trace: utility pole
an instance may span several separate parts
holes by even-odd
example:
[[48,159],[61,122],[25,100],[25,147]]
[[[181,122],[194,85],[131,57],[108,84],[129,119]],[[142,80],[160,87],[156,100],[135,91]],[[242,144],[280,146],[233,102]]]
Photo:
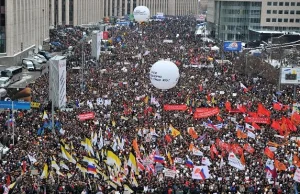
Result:
[[12,121],[12,134],[13,146],[15,143],[14,144],[15,140],[14,142],[15,138],[14,136],[15,134],[14,117],[14,101],[12,101],[12,110],[11,108],[12,112],[12,119],[11,117]]
[[54,91],[54,69],[52,68],[55,68],[53,64],[53,62],[51,62],[50,70],[51,72],[50,71],[51,81],[51,93],[52,91],[51,98],[52,98],[51,101],[52,102],[51,105],[51,115],[52,119],[51,117],[52,123],[52,131],[55,136],[54,120],[54,112],[55,114],[54,105],[54,100],[55,96]]

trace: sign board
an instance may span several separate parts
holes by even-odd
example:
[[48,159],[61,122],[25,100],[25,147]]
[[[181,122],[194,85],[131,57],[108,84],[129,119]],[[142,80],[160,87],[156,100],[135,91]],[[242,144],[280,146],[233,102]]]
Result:
[[224,51],[229,51],[233,52],[235,51],[237,52],[241,51],[242,47],[242,43],[239,41],[225,41],[223,45]]
[[281,68],[280,79],[281,84],[299,84],[300,82],[300,68]]
[[36,102],[31,102],[30,104],[31,108],[40,108],[40,103]]
[[296,171],[297,172],[295,172],[293,180],[299,183],[300,183],[300,170],[298,167]]
[[176,171],[174,170],[168,169],[164,169],[164,173],[165,177],[168,177],[175,178],[176,174]]
[[30,102],[25,102],[9,101],[0,101],[0,108],[3,109],[15,109],[30,110]]

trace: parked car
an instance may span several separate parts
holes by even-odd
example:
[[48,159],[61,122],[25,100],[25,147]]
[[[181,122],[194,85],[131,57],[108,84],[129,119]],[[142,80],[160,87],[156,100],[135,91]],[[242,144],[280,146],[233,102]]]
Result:
[[37,53],[43,56],[48,60],[51,58],[52,58],[52,57],[49,52],[45,51],[40,51]]
[[[42,63],[40,63],[34,58],[24,58],[22,61],[22,65],[25,69],[27,67],[28,70],[32,71],[43,71],[41,70],[45,69],[46,65]],[[31,67],[28,69],[28,65],[30,62],[28,64],[28,61],[31,61],[34,67],[34,68]],[[24,64],[23,63],[24,60],[27,64],[26,65]]]
[[45,63],[48,61],[45,59],[46,58],[41,55],[37,54],[34,54],[30,57],[33,58],[36,60],[40,63]]
[[29,59],[26,59],[26,58],[22,60],[22,67],[28,70],[29,71],[34,71],[35,69],[33,62]]

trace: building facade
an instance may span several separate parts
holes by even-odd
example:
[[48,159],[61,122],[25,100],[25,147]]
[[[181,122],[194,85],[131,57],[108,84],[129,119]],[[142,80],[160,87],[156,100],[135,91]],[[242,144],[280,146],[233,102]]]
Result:
[[47,14],[49,11],[49,0],[38,1],[32,0],[0,0],[0,65],[15,65],[19,63],[21,59],[28,56],[28,52],[33,49],[44,43],[42,42],[49,38],[49,15]]
[[142,5],[148,7],[150,11],[151,16],[155,15],[158,13],[164,13],[164,15],[184,15],[197,14],[199,10],[198,11],[199,5],[199,1],[197,0],[104,0],[104,8],[103,13],[105,17],[116,16],[120,17],[125,15],[132,14],[135,7],[138,6]]
[[103,10],[104,0],[49,0],[50,5],[49,3],[50,11],[49,13],[50,17],[50,21],[49,22],[51,26],[66,25],[71,25],[75,26],[83,24],[96,23],[100,21],[103,16]]
[[208,4],[207,18],[208,28],[214,37],[220,40],[236,40],[249,41],[256,40],[258,37],[249,36],[250,31],[259,31],[263,30],[291,32],[300,31],[300,0],[249,0],[245,1],[237,0],[211,0]]

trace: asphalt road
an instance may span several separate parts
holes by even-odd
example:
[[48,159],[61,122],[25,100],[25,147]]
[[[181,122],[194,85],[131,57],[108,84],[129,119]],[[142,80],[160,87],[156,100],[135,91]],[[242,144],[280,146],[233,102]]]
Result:
[[44,72],[36,71],[28,71],[25,69],[23,69],[22,75],[22,79],[19,81],[12,84],[7,87],[10,88],[24,88],[30,83],[34,83],[36,79],[40,77],[43,74],[47,72],[48,72],[48,65],[45,70],[42,71]]

